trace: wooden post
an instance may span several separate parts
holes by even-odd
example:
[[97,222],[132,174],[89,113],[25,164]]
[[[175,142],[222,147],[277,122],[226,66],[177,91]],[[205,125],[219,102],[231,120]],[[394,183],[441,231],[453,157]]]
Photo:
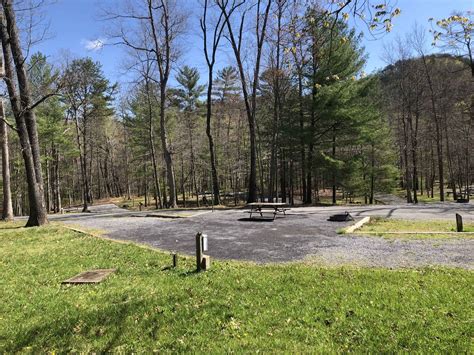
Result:
[[202,245],[201,241],[202,237],[202,233],[200,232],[199,231],[196,235],[195,239],[196,245],[196,264],[197,272],[200,272],[201,270],[202,256]]
[[456,213],[456,222],[457,232],[463,232],[463,226],[462,217],[461,215]]
[[173,268],[176,268],[178,265],[178,255],[177,253],[173,253],[172,255],[173,261]]

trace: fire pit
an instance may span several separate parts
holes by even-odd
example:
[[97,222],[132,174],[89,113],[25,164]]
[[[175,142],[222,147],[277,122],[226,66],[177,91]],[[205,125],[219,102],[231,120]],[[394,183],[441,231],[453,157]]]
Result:
[[354,219],[348,212],[344,212],[346,213],[340,214],[331,215],[328,220],[329,221],[339,222],[354,221]]

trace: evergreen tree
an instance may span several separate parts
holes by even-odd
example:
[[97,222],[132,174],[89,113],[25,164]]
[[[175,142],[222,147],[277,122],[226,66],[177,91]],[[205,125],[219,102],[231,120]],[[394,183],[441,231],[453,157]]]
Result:
[[80,58],[72,61],[64,74],[67,84],[64,90],[64,102],[67,107],[68,113],[68,118],[72,121],[75,126],[77,147],[80,153],[80,161],[82,185],[83,205],[83,212],[88,212],[88,205],[92,203],[93,199],[92,192],[91,157],[94,152],[93,142],[94,125],[104,118],[111,115],[113,111],[110,106],[116,86],[110,84],[103,74],[100,64],[89,58]]

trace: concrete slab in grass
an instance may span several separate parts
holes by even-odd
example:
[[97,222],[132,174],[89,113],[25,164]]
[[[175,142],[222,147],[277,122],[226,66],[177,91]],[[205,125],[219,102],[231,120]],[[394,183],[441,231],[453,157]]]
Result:
[[97,269],[93,270],[89,270],[81,273],[73,277],[62,282],[62,284],[85,284],[98,283],[102,282],[105,278],[116,271],[116,269]]

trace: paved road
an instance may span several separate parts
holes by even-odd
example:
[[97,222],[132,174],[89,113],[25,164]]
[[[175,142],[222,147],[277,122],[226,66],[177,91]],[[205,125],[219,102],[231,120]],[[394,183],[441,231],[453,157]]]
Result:
[[150,245],[157,248],[189,254],[194,254],[194,235],[199,231],[209,234],[209,254],[214,258],[248,260],[258,262],[284,262],[308,259],[317,263],[336,265],[353,264],[362,266],[399,267],[407,267],[433,265],[453,266],[474,269],[474,239],[426,240],[387,240],[382,238],[344,235],[338,235],[336,230],[349,224],[345,222],[327,222],[328,215],[349,211],[356,219],[369,215],[395,218],[433,220],[438,219],[453,219],[456,212],[461,213],[465,220],[474,220],[474,205],[466,204],[444,203],[446,204],[342,207],[315,207],[293,208],[288,216],[277,218],[274,222],[260,221],[248,221],[243,210],[159,212],[165,214],[174,214],[178,213],[192,215],[188,218],[172,219],[168,218],[146,217],[149,212],[132,212],[121,209],[113,205],[93,206],[89,214],[52,215],[49,219],[83,227],[104,230],[109,237],[119,240],[127,240]]

